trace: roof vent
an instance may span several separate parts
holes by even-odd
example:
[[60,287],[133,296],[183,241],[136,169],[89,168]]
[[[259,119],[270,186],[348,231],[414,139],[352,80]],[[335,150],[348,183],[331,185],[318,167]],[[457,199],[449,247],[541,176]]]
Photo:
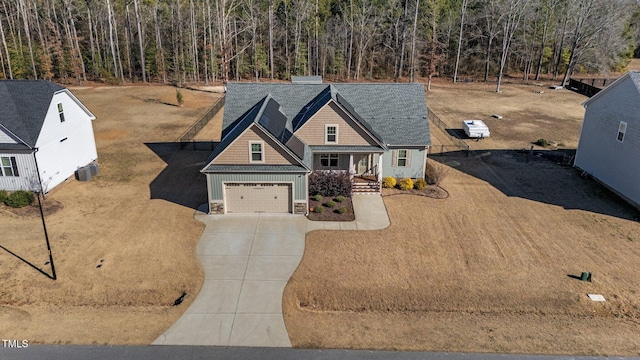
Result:
[[291,76],[291,82],[295,84],[321,84],[323,83],[322,78],[322,76]]

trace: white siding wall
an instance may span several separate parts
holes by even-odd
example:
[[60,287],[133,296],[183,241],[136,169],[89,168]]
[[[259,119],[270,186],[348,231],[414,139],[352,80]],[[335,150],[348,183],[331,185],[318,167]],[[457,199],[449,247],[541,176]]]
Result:
[[[36,144],[38,151],[36,155],[44,190],[48,191],[74,174],[76,169],[86,165],[97,159],[97,155],[92,125],[90,117],[65,91],[54,95],[45,119],[43,126]],[[57,103],[63,103],[65,121],[61,123],[58,111]]]
[[0,143],[9,144],[15,144],[17,143],[16,140],[12,139],[14,138],[8,134],[2,129],[0,127]]
[[11,191],[16,190],[32,190],[32,181],[37,183],[38,177],[32,153],[25,154],[5,153],[0,152],[0,157],[15,157],[18,170],[18,177],[12,176],[0,176],[0,190],[7,190]]
[[[640,168],[638,164],[640,160],[640,96],[636,87],[629,77],[588,104],[586,111],[575,161],[575,166],[585,171],[635,203],[640,205]],[[619,125],[621,121],[627,122],[627,127],[623,142],[617,140]]]

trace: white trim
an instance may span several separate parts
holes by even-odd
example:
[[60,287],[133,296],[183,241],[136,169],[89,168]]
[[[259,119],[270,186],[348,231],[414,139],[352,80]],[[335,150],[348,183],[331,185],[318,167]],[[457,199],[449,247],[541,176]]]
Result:
[[[205,174],[206,178],[207,187],[208,203],[207,202],[208,209],[207,214],[211,214],[211,204],[212,200],[211,195],[211,181],[210,174]],[[224,204],[224,199],[223,202]]]
[[[262,140],[249,140],[248,142],[249,158],[249,163],[252,164],[264,164],[265,162],[265,150],[264,141]],[[253,156],[254,152],[252,148],[253,144],[259,144],[260,146],[261,160],[257,161],[258,160],[253,160]]]
[[[226,194],[226,185],[231,183],[238,184],[290,184],[290,203],[289,201],[290,209],[289,214],[295,215],[295,206],[294,208],[295,200],[294,202],[295,194],[295,183],[292,181],[221,181],[222,187],[222,194],[223,200],[224,214],[228,213],[227,199]],[[308,195],[306,200],[308,201]],[[307,206],[308,209],[308,202]]]
[[95,120],[96,118],[94,114],[81,102],[80,101],[69,89],[65,88],[63,89],[58,91],[53,94],[55,95],[64,92],[71,97],[72,100],[76,102],[83,111],[87,113],[91,120]]
[[[325,145],[332,144],[336,145],[339,144],[338,135],[339,131],[339,127],[338,124],[325,124],[325,128],[324,135]],[[329,141],[328,138],[329,135],[328,132],[329,127],[334,127],[335,129],[335,134],[331,134],[335,136],[335,141]]]
[[[411,154],[409,149],[397,149],[396,152],[397,150],[395,161],[395,167],[410,167],[410,159]],[[400,155],[400,151],[405,151],[405,157],[403,158],[405,161],[405,165],[399,165],[399,160],[401,159]]]

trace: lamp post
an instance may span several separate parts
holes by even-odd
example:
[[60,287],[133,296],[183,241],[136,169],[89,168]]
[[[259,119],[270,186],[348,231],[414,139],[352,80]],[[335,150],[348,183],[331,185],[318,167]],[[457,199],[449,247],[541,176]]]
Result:
[[43,226],[46,243],[51,266],[52,273],[51,278],[54,280],[57,280],[51,249],[47,231],[44,215],[43,209],[40,197],[41,190],[39,185],[34,191],[37,198]]

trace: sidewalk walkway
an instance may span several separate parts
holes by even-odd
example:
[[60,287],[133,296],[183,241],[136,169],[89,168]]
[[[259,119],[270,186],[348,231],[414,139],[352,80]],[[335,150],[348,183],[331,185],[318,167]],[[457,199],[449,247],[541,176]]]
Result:
[[282,313],[282,294],[288,280],[301,261],[304,250],[306,232],[319,229],[369,230],[385,228],[390,224],[384,204],[380,195],[357,195],[352,198],[357,221],[347,222],[313,222],[302,216],[266,214],[227,215],[221,216],[199,213],[195,218],[207,224],[196,248],[196,253],[205,273],[204,283],[195,300],[178,321],[152,343],[155,345],[200,345],[290,347],[291,343],[287,334]]

